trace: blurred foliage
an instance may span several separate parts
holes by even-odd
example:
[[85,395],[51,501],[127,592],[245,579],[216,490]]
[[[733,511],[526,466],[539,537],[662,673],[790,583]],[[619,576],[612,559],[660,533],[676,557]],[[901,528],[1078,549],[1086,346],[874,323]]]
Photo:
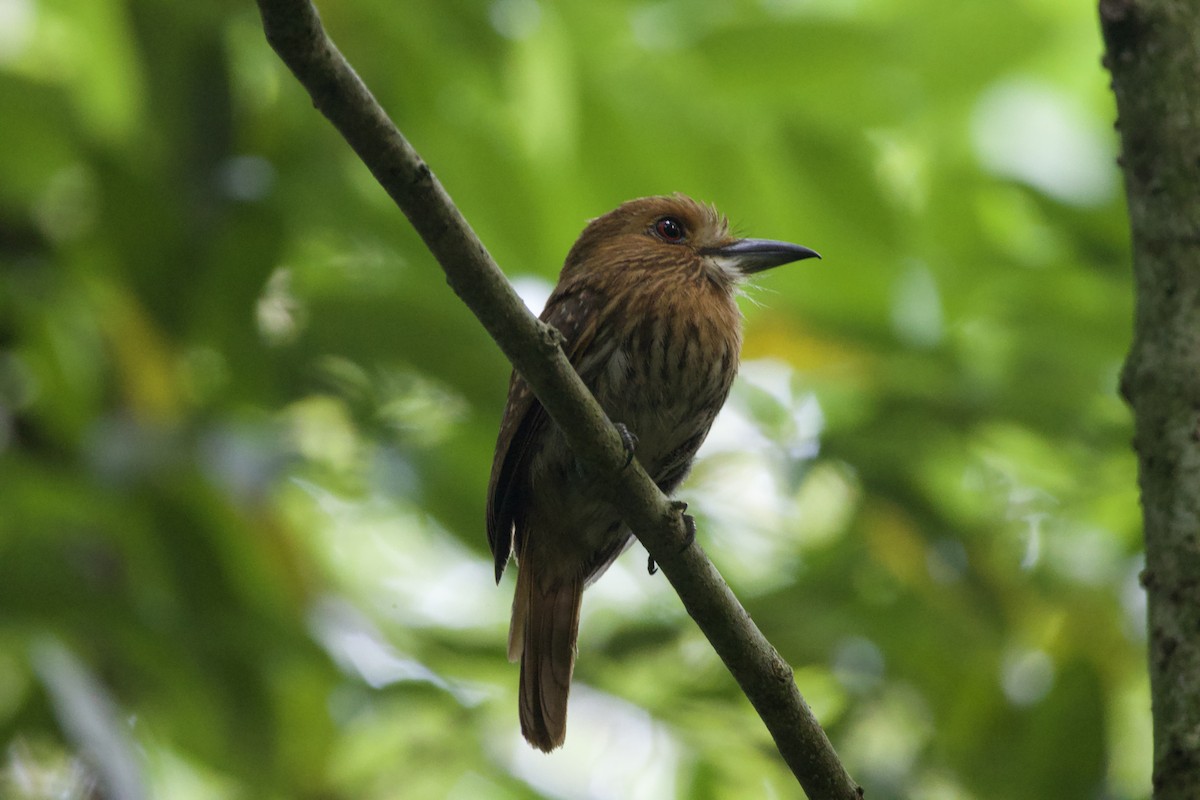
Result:
[[[762,726],[664,583],[632,552],[587,594],[567,748],[549,758],[528,750],[516,732],[516,668],[503,657],[512,577],[493,587],[483,530],[484,489],[509,366],[452,294],[413,232],[265,44],[253,3],[135,0],[0,0],[0,740],[0,797],[212,798],[724,798],[796,796]],[[743,375],[683,494],[699,515],[701,541],[780,652],[871,799],[1145,798],[1150,748],[1137,504],[1128,415],[1114,393],[1131,314],[1127,240],[1097,28],[1089,3],[860,0],[617,0],[605,3],[331,0],[320,4],[330,33],[435,170],[521,292],[538,306],[583,222],[634,196],[679,190],[718,204],[744,232],[806,243],[826,258],[770,273],[744,299],[748,325]]]

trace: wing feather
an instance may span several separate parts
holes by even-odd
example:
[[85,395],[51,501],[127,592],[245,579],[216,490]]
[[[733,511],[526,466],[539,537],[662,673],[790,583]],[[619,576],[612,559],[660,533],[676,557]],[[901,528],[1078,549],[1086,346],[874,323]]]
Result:
[[[524,379],[514,370],[510,382],[508,397],[496,446],[489,485],[487,509],[487,536],[494,560],[495,576],[498,583],[511,554],[519,552],[524,531],[522,515],[528,500],[530,462],[546,428],[552,421]],[[549,299],[539,319],[556,328],[564,338],[563,350],[576,369],[594,338],[598,316],[594,310],[602,306],[594,293],[579,287],[559,286]]]

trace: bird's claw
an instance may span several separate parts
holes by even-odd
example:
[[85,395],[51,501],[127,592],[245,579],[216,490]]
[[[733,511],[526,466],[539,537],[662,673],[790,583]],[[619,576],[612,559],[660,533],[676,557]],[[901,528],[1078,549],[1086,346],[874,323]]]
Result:
[[[679,551],[681,553],[689,548],[695,541],[697,529],[694,517],[686,513],[688,505],[685,501],[671,501],[671,508],[680,513],[685,533],[685,539]],[[654,557],[651,554],[648,558],[648,573],[653,576],[658,570]]]
[[671,503],[673,509],[679,512],[684,526],[685,534],[685,539],[679,552],[682,552],[692,545],[695,539],[697,529],[694,517],[686,513],[688,506],[687,502],[676,500]]
[[626,459],[622,468],[627,468],[633,461],[638,441],[638,437],[633,433],[621,422],[613,423],[621,439],[626,455]]

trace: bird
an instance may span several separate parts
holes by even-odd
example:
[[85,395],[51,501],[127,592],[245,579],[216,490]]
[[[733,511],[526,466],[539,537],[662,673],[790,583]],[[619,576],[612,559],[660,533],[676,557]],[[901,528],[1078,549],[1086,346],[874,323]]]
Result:
[[[569,252],[539,319],[558,330],[567,358],[622,436],[624,443],[661,490],[670,497],[689,472],[693,459],[727,397],[739,365],[743,321],[735,298],[748,276],[771,268],[820,255],[810,248],[781,241],[733,237],[727,219],[712,206],[677,194],[634,199],[589,222]],[[512,372],[491,470],[487,501],[487,534],[498,584],[510,558],[516,559],[517,575],[508,640],[508,660],[520,662],[518,711],[523,736],[534,747],[548,753],[565,743],[568,695],[575,663],[582,594],[632,542],[633,535],[614,508],[590,490],[586,468],[573,457],[566,439],[518,372]]]

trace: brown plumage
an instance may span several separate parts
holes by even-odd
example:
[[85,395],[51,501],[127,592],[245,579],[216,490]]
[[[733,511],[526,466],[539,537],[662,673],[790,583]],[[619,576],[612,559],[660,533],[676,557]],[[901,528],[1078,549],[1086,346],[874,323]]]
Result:
[[[562,332],[570,361],[613,422],[623,424],[636,438],[636,458],[665,493],[671,494],[687,474],[695,454],[725,400],[737,370],[741,340],[741,317],[735,302],[737,285],[749,273],[817,255],[807,248],[775,241],[732,238],[725,218],[710,207],[679,195],[632,200],[590,223],[569,252],[557,284],[540,318]],[[563,744],[582,593],[630,543],[633,537],[611,506],[595,498],[563,437],[522,378],[514,372],[497,444],[489,488],[487,520],[497,582],[512,554],[519,567],[508,645],[509,659],[521,662],[519,714],[524,737],[545,752]]]

